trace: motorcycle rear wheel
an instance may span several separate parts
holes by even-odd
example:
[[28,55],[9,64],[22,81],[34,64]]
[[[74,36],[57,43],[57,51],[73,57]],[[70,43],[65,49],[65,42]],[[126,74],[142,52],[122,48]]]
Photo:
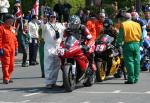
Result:
[[74,75],[72,73],[72,65],[70,64],[68,64],[64,66],[63,71],[63,82],[65,89],[67,92],[71,92],[75,89],[76,83],[76,79]]
[[106,68],[106,63],[102,62],[96,62],[97,69],[96,74],[96,78],[97,82],[101,82],[105,80],[106,76],[106,70],[105,72]]

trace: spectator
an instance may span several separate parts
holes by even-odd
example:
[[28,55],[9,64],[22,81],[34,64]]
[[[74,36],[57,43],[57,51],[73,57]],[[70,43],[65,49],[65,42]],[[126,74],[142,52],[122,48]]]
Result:
[[98,17],[98,21],[97,19],[95,26],[96,24],[96,38],[103,32],[104,28],[103,24],[105,19],[105,13],[99,13]]
[[0,20],[3,21],[4,21],[5,17],[5,16],[8,12],[8,10],[10,6],[9,1],[7,0],[0,0]]
[[3,79],[3,83],[6,84],[11,83],[14,81],[11,78],[11,74],[13,73],[14,69],[14,58],[16,54],[17,56],[18,47],[18,43],[16,37],[15,28],[13,26],[14,20],[14,16],[7,14],[5,17],[4,22],[0,27],[0,56],[2,64]]
[[27,58],[27,52],[29,40],[29,36],[28,25],[28,21],[24,20],[23,24],[23,28],[21,37],[21,41],[20,45],[22,50],[23,56],[22,63],[22,67],[28,67]]
[[41,72],[42,76],[40,77],[44,78],[45,77],[44,68],[44,45],[45,43],[43,38],[42,37],[42,36],[44,32],[44,26],[47,22],[48,20],[47,16],[43,16],[45,17],[41,17],[41,23],[40,28],[41,26],[40,31],[40,41],[39,52],[40,60]]
[[81,24],[85,23],[84,22],[84,15],[85,17],[84,11],[81,7],[77,13],[77,17],[78,15],[81,21]]
[[44,15],[50,15],[48,14],[52,12],[50,7],[48,6],[48,2],[46,2],[44,8]]
[[64,22],[68,22],[68,21],[70,14],[70,9],[73,7],[65,0],[63,5],[62,8],[63,18]]
[[36,61],[38,48],[38,42],[39,36],[38,31],[39,33],[39,27],[37,23],[38,21],[38,19],[36,15],[34,15],[33,14],[32,19],[29,23],[29,31],[30,39],[29,43],[30,41],[29,46],[29,64],[31,65],[35,65],[39,63]]
[[123,41],[124,41],[123,50],[123,54],[125,66],[127,70],[127,73],[128,77],[126,82],[125,80],[125,84],[132,84],[137,83],[139,79],[140,67],[140,44],[142,37],[142,31],[139,23],[135,22],[131,20],[131,14],[129,13],[125,13],[125,21],[123,22],[122,23],[119,34],[117,40],[118,45],[121,46]]
[[32,16],[30,9],[27,13],[27,15],[25,17],[26,21],[27,19],[29,23],[31,20],[31,14]]
[[[44,63],[45,75],[45,79],[46,87],[48,88],[52,88],[57,85],[56,84],[57,79],[59,70],[60,70],[61,62],[60,58],[58,56],[57,52],[57,48],[59,48],[59,46],[62,40],[63,34],[65,27],[60,23],[56,22],[56,14],[57,13],[53,12],[50,14],[49,21],[50,22],[48,22],[42,26],[43,35],[42,36],[45,42],[44,47]],[[56,34],[57,30],[58,32],[57,34]],[[60,34],[58,35],[57,35],[58,33]]]
[[60,0],[58,0],[58,3],[56,5],[55,3],[54,10],[58,15],[57,14],[58,18],[58,21],[61,22],[62,18],[62,1]]
[[90,32],[92,36],[92,37],[95,41],[96,37],[96,25],[95,25],[97,20],[94,14],[92,14],[90,19],[86,22],[86,26]]

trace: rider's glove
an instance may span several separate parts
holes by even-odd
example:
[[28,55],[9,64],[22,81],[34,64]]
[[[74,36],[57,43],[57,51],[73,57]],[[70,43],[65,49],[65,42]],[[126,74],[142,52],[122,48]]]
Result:
[[85,53],[87,53],[88,52],[90,48],[88,46],[84,45],[81,47],[81,50]]

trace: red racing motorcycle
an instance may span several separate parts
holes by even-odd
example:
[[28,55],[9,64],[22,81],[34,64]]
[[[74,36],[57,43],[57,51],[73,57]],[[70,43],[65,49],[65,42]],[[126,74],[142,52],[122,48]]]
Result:
[[[83,52],[81,48],[80,41],[75,38],[75,37],[71,35],[69,36],[68,36],[66,40],[62,43],[61,48],[58,49],[58,54],[59,54],[62,61],[62,65],[63,79],[63,83],[66,91],[68,92],[72,92],[75,88],[78,83],[83,83],[84,86],[92,86],[94,84],[96,76],[92,74],[91,76],[91,73],[90,64],[87,57]],[[89,52],[93,52],[95,50],[92,48],[90,48]],[[88,53],[87,54],[88,56]]]

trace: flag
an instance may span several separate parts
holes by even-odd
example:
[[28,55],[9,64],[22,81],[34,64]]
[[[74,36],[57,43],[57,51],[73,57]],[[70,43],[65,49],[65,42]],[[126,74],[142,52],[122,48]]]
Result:
[[32,10],[32,15],[38,15],[39,13],[39,0],[35,0]]

